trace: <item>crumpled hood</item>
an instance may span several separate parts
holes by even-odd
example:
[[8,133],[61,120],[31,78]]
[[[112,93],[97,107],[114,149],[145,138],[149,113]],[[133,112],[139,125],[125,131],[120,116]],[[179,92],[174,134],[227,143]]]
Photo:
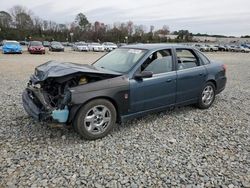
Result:
[[45,80],[48,78],[62,77],[65,76],[77,73],[91,73],[95,74],[114,75],[121,75],[118,73],[114,72],[103,69],[98,69],[91,65],[85,64],[78,64],[67,62],[60,62],[54,61],[50,61],[48,62],[36,67],[35,70],[35,75],[34,73],[31,77],[32,82],[36,84],[37,83]]

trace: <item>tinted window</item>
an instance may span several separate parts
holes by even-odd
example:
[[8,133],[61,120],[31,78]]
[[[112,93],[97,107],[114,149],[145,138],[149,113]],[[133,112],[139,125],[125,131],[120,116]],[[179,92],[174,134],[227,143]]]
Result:
[[181,70],[195,67],[199,66],[199,62],[197,57],[196,57],[194,52],[192,50],[186,49],[176,49],[176,53],[178,62],[178,70]]
[[172,71],[172,55],[170,50],[162,50],[155,52],[148,57],[146,61],[142,64],[141,69],[141,71],[152,71],[154,75],[155,74],[163,73]]

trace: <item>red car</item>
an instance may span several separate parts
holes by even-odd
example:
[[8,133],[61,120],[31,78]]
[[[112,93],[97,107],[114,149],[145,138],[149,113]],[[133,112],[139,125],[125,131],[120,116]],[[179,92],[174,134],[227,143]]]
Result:
[[42,43],[43,42],[37,41],[31,41],[28,46],[28,51],[32,54],[45,54],[45,48]]

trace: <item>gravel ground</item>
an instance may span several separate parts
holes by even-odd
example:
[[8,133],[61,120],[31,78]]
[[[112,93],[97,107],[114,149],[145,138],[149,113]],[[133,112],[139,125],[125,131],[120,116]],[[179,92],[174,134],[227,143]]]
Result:
[[50,59],[85,63],[93,61],[104,54],[101,53],[80,53],[68,51],[64,53],[48,53],[44,55],[30,55],[26,53],[19,55],[0,55],[0,146],[1,150],[0,165],[0,187],[115,187],[231,187],[250,187],[250,109],[250,54],[234,53],[208,53],[210,57],[224,62],[227,66],[228,84],[224,92],[217,96],[214,104],[209,110],[199,110],[191,106],[184,107],[169,111],[150,115],[117,126],[111,134],[101,140],[93,141],[82,140],[72,129],[56,128],[50,125],[38,123],[28,117],[22,107],[21,100],[21,95],[29,76],[33,71],[34,67]]

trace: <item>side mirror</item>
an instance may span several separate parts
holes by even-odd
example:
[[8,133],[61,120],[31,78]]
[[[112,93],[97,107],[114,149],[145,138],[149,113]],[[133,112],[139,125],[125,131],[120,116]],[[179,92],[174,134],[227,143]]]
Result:
[[153,76],[153,72],[151,71],[143,71],[139,73],[136,73],[135,75],[135,79],[149,78],[151,78]]

